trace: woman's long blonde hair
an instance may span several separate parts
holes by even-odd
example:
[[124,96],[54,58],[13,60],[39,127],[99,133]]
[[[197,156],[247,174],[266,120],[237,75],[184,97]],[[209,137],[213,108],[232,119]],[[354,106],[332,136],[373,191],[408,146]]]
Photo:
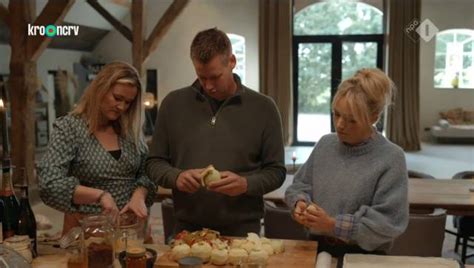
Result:
[[102,115],[100,111],[101,102],[105,96],[116,83],[133,85],[137,88],[137,95],[130,105],[126,112],[115,122],[114,127],[120,136],[132,141],[138,147],[140,141],[143,137],[142,126],[143,123],[142,118],[142,87],[139,75],[136,69],[132,66],[124,62],[114,62],[105,65],[85,91],[78,104],[71,113],[78,115],[86,120],[90,134],[94,133],[99,127],[100,120]]
[[332,102],[332,106],[343,98],[347,101],[349,107],[352,112],[355,119],[365,126],[370,126],[373,116],[377,116],[377,121],[381,114],[388,105],[391,104],[395,93],[395,87],[393,82],[385,73],[378,69],[374,68],[365,68],[358,71],[351,77],[343,81],[339,86],[336,94]]

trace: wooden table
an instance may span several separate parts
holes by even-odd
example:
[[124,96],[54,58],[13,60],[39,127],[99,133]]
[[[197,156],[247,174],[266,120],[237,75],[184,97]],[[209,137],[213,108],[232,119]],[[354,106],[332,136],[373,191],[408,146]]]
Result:
[[[467,215],[474,216],[474,192],[470,192],[470,188],[474,189],[474,180],[468,179],[459,180],[447,179],[409,179],[409,195],[408,197],[411,209],[421,210],[437,208],[443,208],[447,210],[447,214],[454,215]],[[285,191],[293,182],[293,175],[287,175],[284,183],[280,188],[263,196],[267,200],[279,203],[283,203]],[[166,189],[159,187],[159,198],[162,199],[172,196],[170,189]]]
[[[283,240],[285,247],[285,251],[282,253],[270,256],[268,260],[267,267],[291,268],[295,267],[302,268],[315,268],[317,242],[313,241],[287,240]],[[170,260],[169,255],[169,250],[162,255],[158,259],[154,267],[167,268],[174,268],[179,266],[177,262]],[[232,267],[230,266],[218,266],[207,264],[202,267]]]

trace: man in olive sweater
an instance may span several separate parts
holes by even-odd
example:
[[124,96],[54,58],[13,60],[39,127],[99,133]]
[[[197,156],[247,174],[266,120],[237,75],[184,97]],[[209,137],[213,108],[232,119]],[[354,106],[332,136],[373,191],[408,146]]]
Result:
[[[173,196],[176,220],[175,232],[186,230],[192,231],[210,227],[226,235],[242,236],[249,232],[260,232],[260,220],[263,216],[263,195],[280,187],[284,181],[286,173],[284,165],[284,150],[281,121],[277,108],[273,100],[242,85],[238,76],[231,73],[236,64],[236,59],[232,52],[230,40],[224,32],[214,28],[198,33],[191,44],[191,57],[198,79],[190,86],[169,93],[163,101],[159,111],[149,157],[146,164],[147,175],[159,185],[173,190]],[[222,179],[212,183],[206,188],[201,186],[200,172],[211,163],[220,172]]]

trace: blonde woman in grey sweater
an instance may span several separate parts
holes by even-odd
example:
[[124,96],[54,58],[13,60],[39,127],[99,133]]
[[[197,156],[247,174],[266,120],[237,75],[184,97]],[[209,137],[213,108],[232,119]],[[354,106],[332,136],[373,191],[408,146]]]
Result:
[[354,76],[341,83],[332,104],[334,125],[336,133],[326,135],[320,139],[307,161],[294,176],[294,183],[286,190],[286,202],[293,210],[293,216],[295,220],[309,229],[311,238],[319,242],[318,251],[327,251],[334,256],[341,256],[347,253],[365,253],[370,252],[383,254],[388,251],[394,239],[405,231],[408,221],[407,180],[406,162],[402,149],[389,141],[373,127],[392,98],[393,82],[379,69],[361,69]]

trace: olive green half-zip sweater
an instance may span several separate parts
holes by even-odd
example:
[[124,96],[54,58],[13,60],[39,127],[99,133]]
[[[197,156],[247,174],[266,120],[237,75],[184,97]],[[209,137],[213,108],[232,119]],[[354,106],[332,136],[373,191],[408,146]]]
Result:
[[[146,163],[148,177],[161,186],[173,189],[173,197],[176,217],[180,220],[207,227],[219,227],[233,225],[245,221],[263,218],[263,195],[280,187],[285,180],[284,152],[281,119],[274,101],[270,98],[241,85],[239,76],[233,75],[238,87],[236,94],[224,101],[214,115],[208,99],[202,94],[200,83],[196,80],[192,86],[170,92],[165,98],[160,106],[149,156]],[[203,188],[192,194],[179,191],[176,187],[176,180],[180,172],[189,169],[204,168],[210,164],[220,171],[230,171],[245,177],[248,184],[247,193],[235,197],[213,192]]]

